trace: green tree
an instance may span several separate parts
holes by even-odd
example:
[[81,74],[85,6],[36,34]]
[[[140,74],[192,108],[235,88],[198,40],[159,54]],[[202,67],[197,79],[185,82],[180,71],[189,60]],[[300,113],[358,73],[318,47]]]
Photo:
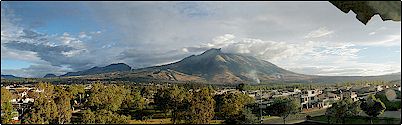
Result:
[[28,114],[27,122],[29,123],[44,124],[42,123],[49,124],[54,124],[58,122],[58,118],[57,118],[59,115],[58,108],[54,100],[54,87],[52,84],[46,83],[38,83],[36,87],[39,92],[36,93],[34,98],[35,100],[31,110]]
[[255,124],[259,123],[259,118],[254,114],[252,112],[250,108],[245,107],[240,113],[234,116],[225,118],[225,119],[224,123],[229,124]]
[[171,111],[170,102],[169,104],[170,99],[169,90],[167,89],[161,89],[159,90],[158,90],[154,97],[154,102],[156,105],[157,109],[158,109],[164,112],[165,115],[164,115],[166,119],[166,114],[170,112]]
[[175,86],[172,87],[168,92],[169,99],[168,104],[171,109],[172,115],[172,119],[173,123],[175,123],[179,120],[183,119],[183,116],[185,116],[185,114],[184,112],[188,110],[191,94],[186,90],[182,87],[179,88],[179,87],[175,85]]
[[12,101],[12,93],[10,92],[6,89],[2,87],[1,90],[1,110],[3,114],[2,114],[1,119],[1,123],[4,124],[11,124],[12,122],[11,120],[13,116],[12,113],[14,110],[12,106],[11,99]]
[[383,113],[386,108],[384,104],[384,103],[381,102],[381,100],[377,99],[374,95],[370,94],[367,99],[368,100],[362,100],[362,102],[360,106],[363,111],[368,115],[370,116],[370,123],[373,124],[372,119]]
[[145,86],[143,87],[142,88],[140,92],[141,96],[144,97],[148,98],[148,96],[149,98],[152,94],[151,90],[152,92],[152,87]]
[[65,124],[70,122],[71,120],[72,115],[72,111],[70,101],[70,97],[71,93],[68,92],[61,87],[56,86],[55,89],[55,99],[54,99],[57,106],[58,112],[57,119],[57,123],[60,124]]
[[239,85],[238,83],[237,89],[240,91],[244,91],[245,89],[245,84],[244,83],[240,83]]
[[375,97],[378,99],[383,103],[384,103],[385,106],[387,111],[396,111],[401,108],[401,102],[399,101],[394,101],[388,100],[386,93],[383,91],[378,93],[377,94],[376,92]]
[[[242,93],[226,93],[218,100],[216,101],[218,102],[216,107],[220,108],[221,109],[217,109],[221,112],[223,118],[228,120],[240,114],[240,113],[247,104],[249,104],[254,103],[254,99],[247,95]],[[217,97],[216,99],[218,99]]]
[[240,115],[237,117],[236,124],[258,124],[260,122],[258,117],[254,114],[252,114],[252,112],[250,108],[243,108],[243,109]]
[[93,84],[89,94],[90,94],[88,101],[86,105],[88,106],[94,111],[102,109],[104,109],[112,111],[116,111],[121,108],[120,107],[127,94],[128,91],[122,87],[120,86],[114,85],[116,84],[106,86],[102,84],[98,83],[94,83],[96,84]]
[[276,98],[271,106],[275,108],[274,109],[272,113],[275,115],[282,117],[284,124],[286,123],[286,119],[289,115],[298,113],[299,111],[300,113],[300,104],[296,99],[288,97],[285,97],[281,98]]
[[106,109],[103,109],[93,112],[89,110],[84,111],[83,118],[83,123],[86,124],[122,124],[127,124],[130,117],[124,116],[125,115],[120,115],[111,111],[105,110]]
[[356,116],[361,112],[360,107],[360,103],[359,101],[355,101],[355,103],[352,99],[348,98],[346,98],[344,99],[332,104],[332,106],[328,109],[327,110],[327,116],[329,120],[331,117],[336,118],[336,120],[337,122],[341,120],[343,124],[344,123],[345,123],[346,118],[354,116]]
[[189,119],[185,121],[188,123],[195,124],[208,124],[210,121],[214,116],[214,110],[215,102],[213,98],[212,99],[211,91],[209,88],[205,87],[200,90],[201,91],[195,92],[194,92],[193,96],[191,99],[189,110],[187,115]]
[[67,91],[69,92],[71,97],[70,98],[74,100],[74,98],[78,95],[79,98],[78,99],[80,104],[82,104],[83,93],[84,95],[85,93],[85,86],[81,85],[74,84],[69,86],[68,86],[66,90]]
[[97,123],[94,121],[96,121],[96,117],[97,117],[94,112],[93,112],[89,109],[84,111],[83,110],[82,121],[83,123],[88,124],[93,124]]
[[141,110],[145,107],[146,103],[144,99],[141,95],[140,91],[137,90],[133,88],[128,88],[126,93],[128,95],[126,95],[124,100],[123,101],[121,108],[127,109],[130,110]]

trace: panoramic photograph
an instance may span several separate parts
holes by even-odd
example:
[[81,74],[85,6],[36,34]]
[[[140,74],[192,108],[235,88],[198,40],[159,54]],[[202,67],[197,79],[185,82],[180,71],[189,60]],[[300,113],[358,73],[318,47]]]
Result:
[[1,124],[401,124],[401,1],[243,1],[1,1]]

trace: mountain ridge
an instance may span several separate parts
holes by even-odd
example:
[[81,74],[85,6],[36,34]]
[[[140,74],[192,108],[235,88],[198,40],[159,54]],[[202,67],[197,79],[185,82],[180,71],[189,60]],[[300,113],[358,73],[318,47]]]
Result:
[[[308,75],[289,71],[267,61],[258,59],[251,56],[246,56],[241,54],[225,53],[218,49],[212,48],[198,55],[193,55],[186,57],[179,61],[168,64],[158,66],[154,66],[130,70],[112,72],[94,73],[91,74],[77,75],[79,78],[90,79],[128,80],[133,81],[142,81],[140,82],[149,81],[178,82],[204,82],[220,84],[220,83],[229,84],[245,83],[276,82],[286,83],[299,82],[338,82],[369,79],[370,80],[375,80],[380,79],[391,80],[400,79],[400,73],[377,76],[330,76]],[[99,68],[97,67],[92,68],[93,69]]]
[[111,72],[126,71],[130,71],[131,69],[131,67],[124,63],[114,63],[116,64],[112,64],[102,67],[100,67],[96,66],[86,70],[74,72],[69,72],[65,74],[61,75],[61,77],[70,76],[76,76],[89,75],[105,73]]

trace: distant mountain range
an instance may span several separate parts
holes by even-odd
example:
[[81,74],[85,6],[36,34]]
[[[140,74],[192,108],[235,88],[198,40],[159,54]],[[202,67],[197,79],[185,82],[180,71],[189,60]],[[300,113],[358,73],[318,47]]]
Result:
[[64,75],[61,75],[62,78],[68,78],[72,77],[76,78],[85,79],[126,80],[133,81],[151,81],[174,82],[186,82],[190,81],[194,82],[223,83],[248,83],[271,82],[328,82],[337,82],[361,80],[401,80],[401,72],[392,74],[377,76],[321,76],[300,74],[283,69],[267,61],[261,60],[251,56],[247,56],[239,54],[224,53],[219,49],[210,49],[199,55],[193,55],[185,58],[177,62],[165,65],[131,70],[131,67],[123,63],[114,64],[104,67],[95,67],[87,70],[75,72],[70,72]]
[[21,77],[17,77],[13,75],[1,75],[1,78],[4,79],[16,78],[20,78]]
[[[57,76],[53,74],[46,74],[43,78],[79,79],[83,80],[87,79],[98,80],[117,80],[143,82],[150,82],[154,81],[161,82],[191,82],[212,83],[216,84],[225,83],[225,84],[230,83],[234,84],[239,83],[258,83],[262,82],[269,83],[304,83],[308,82],[329,83],[362,80],[384,80],[388,81],[395,80],[401,80],[401,73],[396,73],[377,76],[328,76],[308,75],[297,73],[283,69],[267,61],[261,60],[251,56],[247,56],[239,54],[224,53],[219,49],[210,49],[199,55],[193,55],[185,58],[177,62],[169,64],[138,69],[131,69],[131,67],[123,63],[112,64],[104,67],[94,67],[86,70],[74,72],[69,72],[63,75]],[[12,75],[1,75],[1,79],[15,78],[19,78]]]
[[106,73],[111,72],[128,71],[132,70],[131,69],[131,67],[126,64],[122,63],[116,63],[118,64],[113,64],[103,67],[94,67],[90,69],[82,71],[74,72],[69,72],[63,75],[61,75],[61,77],[70,76],[77,76],[90,75]]
[[59,77],[57,75],[53,74],[47,74],[42,78],[48,78]]

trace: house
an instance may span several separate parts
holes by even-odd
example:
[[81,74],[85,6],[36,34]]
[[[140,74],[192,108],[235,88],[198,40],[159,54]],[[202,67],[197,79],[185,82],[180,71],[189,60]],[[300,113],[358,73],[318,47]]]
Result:
[[376,87],[376,91],[382,91],[383,89],[384,88],[380,85],[379,85],[377,86]]
[[300,96],[301,108],[302,109],[307,109],[311,108],[318,107],[319,100],[318,95],[322,94],[322,90],[305,90],[307,91],[303,91]]
[[356,92],[348,91],[347,92],[343,92],[341,96],[343,97],[340,99],[346,98],[350,98],[354,101],[357,101],[358,100]]

